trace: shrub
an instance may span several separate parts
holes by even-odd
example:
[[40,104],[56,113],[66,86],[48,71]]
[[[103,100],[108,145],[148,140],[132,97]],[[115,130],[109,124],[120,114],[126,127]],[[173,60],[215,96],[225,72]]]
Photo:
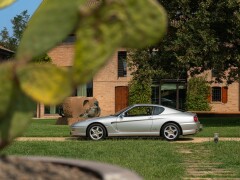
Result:
[[210,87],[205,77],[192,77],[188,82],[187,95],[186,104],[187,110],[192,111],[207,111],[211,110],[211,108],[208,101],[208,98],[210,94]]

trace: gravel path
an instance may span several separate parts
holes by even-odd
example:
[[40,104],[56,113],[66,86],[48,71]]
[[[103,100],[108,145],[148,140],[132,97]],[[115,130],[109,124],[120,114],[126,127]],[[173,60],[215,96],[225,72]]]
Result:
[[[78,140],[78,138],[72,137],[20,137],[15,140],[17,141],[69,141]],[[189,138],[187,137],[183,137],[176,141],[173,142],[176,143],[196,143],[209,142],[213,141],[213,138],[211,137],[204,138],[200,137],[193,137]],[[220,136],[219,141],[240,141],[240,138],[231,138],[221,137]]]

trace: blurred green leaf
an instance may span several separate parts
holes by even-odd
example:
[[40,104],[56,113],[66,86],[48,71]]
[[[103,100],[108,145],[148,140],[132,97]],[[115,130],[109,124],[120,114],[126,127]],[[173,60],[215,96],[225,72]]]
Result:
[[77,40],[75,48],[75,59],[73,69],[73,75],[75,83],[85,83],[89,81],[97,71],[101,67],[105,64],[107,60],[111,57],[117,48],[121,43],[123,36],[120,30],[123,28],[123,24],[121,20],[122,16],[124,16],[123,12],[119,10],[120,6],[116,3],[108,6],[101,7],[103,8],[97,10],[91,15],[82,19],[81,19],[77,33]]
[[13,3],[14,2],[16,1],[14,0],[1,0],[0,3],[0,8],[3,8]]
[[155,43],[159,42],[162,37],[164,36],[167,29],[167,15],[163,7],[155,0],[143,0],[139,1],[133,0],[125,0],[124,2],[126,7],[128,7],[124,9],[127,17],[127,21],[124,21],[125,27],[125,34],[124,39],[123,46],[129,48],[141,48],[152,45]]
[[36,105],[30,98],[23,94],[19,88],[15,86],[12,90],[13,92],[11,98],[11,102],[9,106],[8,105],[8,110],[4,117],[1,118],[0,125],[0,148],[4,147],[5,146],[11,142],[11,141],[22,133],[30,122],[31,119],[33,114],[34,110],[36,110]]
[[24,60],[30,60],[33,58],[45,53],[59,43],[61,43],[67,36],[73,32],[76,27],[78,21],[79,15],[79,8],[82,4],[86,2],[86,0],[70,0],[72,1],[64,0],[44,0],[40,6],[31,18],[27,28],[24,33],[17,52],[17,59]]
[[29,64],[25,66],[18,68],[17,73],[17,74],[20,84],[21,89],[28,95],[38,102],[44,103],[44,104],[48,105],[52,105],[60,103],[64,100],[65,97],[69,96],[72,92],[71,79],[70,81],[69,73],[67,70],[61,69],[51,64]]
[[[13,63],[2,63],[0,66],[0,75],[1,73],[0,80],[0,85],[1,83],[0,90],[0,118],[4,116],[7,111],[9,106],[11,102],[11,99],[13,87],[13,80],[14,82],[13,75]],[[0,121],[2,120],[1,118]]]
[[123,47],[140,48],[152,45],[160,40],[166,32],[167,26],[167,16],[165,11],[161,5],[154,0],[137,1],[133,0],[120,1],[114,0],[112,1],[107,1],[90,15],[80,20],[79,29],[77,32],[76,54],[73,68],[75,82],[80,83],[85,83],[90,80],[100,67],[104,65],[118,47]]

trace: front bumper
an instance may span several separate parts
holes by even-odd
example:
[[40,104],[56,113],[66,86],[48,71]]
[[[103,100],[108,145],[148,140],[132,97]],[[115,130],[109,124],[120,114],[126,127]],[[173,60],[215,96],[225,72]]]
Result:
[[70,131],[70,135],[73,136],[86,136],[86,128],[84,127],[71,127]]

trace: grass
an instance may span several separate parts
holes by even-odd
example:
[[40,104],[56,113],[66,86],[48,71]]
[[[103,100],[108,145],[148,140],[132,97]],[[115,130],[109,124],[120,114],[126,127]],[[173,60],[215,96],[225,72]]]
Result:
[[[212,143],[190,144],[175,144],[175,148],[179,148],[180,147],[193,153],[191,154],[183,154],[183,158],[194,162],[203,163],[211,163],[216,164],[217,168],[224,170],[232,171],[231,175],[239,178],[240,176],[240,155],[239,151],[240,147],[240,142],[229,141],[225,142],[221,141],[217,143],[210,142]],[[204,166],[200,167],[203,171],[204,170]],[[216,177],[220,176],[217,173],[215,177]]]
[[56,119],[34,119],[26,131],[23,136],[28,137],[68,137],[69,135],[70,130],[68,125],[56,125]]
[[222,137],[240,137],[240,118],[199,118],[200,121],[203,126],[203,131],[194,136],[199,137],[213,137],[214,132],[215,133],[219,133],[219,136]]
[[96,142],[94,141],[76,141],[54,142],[16,142],[3,151],[2,150],[1,154],[13,155],[25,155],[52,156],[65,157],[69,158],[99,161],[117,165],[133,170],[146,179],[181,179],[185,174],[184,167],[182,164],[182,160],[181,155],[176,152],[174,145],[168,142],[159,140],[149,139],[119,139],[115,139],[113,140],[108,140]]
[[[124,139],[114,138],[99,142],[80,140],[82,141],[50,142],[15,142],[6,149],[1,152],[0,154],[17,155],[26,155],[51,156],[64,157],[78,159],[92,160],[114,164],[133,170],[142,176],[146,179],[180,179],[186,175],[186,168],[183,162],[183,158],[191,158],[190,156],[181,154],[178,150],[180,146],[187,149],[194,150],[207,149],[209,153],[205,154],[207,151],[200,151],[197,153],[193,153],[193,157],[198,157],[201,153],[201,158],[204,163],[205,161],[218,162],[224,168],[237,172],[237,177],[240,177],[240,158],[239,156],[240,142],[220,142],[216,144],[212,142],[211,143],[191,144],[181,144],[171,143],[157,139],[150,138],[144,139]],[[200,120],[204,127],[203,131],[196,136],[205,137],[212,137],[214,132],[220,133],[220,136],[231,137],[240,137],[240,119],[236,118],[227,119],[229,118],[201,118]],[[65,125],[55,125],[56,120],[48,119],[43,120],[34,120],[24,135],[24,136],[35,137],[69,137],[69,126]]]
[[231,141],[229,142],[220,142],[217,144],[204,144],[204,145],[207,149],[211,149],[212,153],[213,152],[210,158],[213,161],[219,161],[223,163],[221,166],[224,167],[235,169],[235,170],[238,174],[238,177],[240,177],[240,152],[239,154],[240,146],[240,142],[235,142]]

